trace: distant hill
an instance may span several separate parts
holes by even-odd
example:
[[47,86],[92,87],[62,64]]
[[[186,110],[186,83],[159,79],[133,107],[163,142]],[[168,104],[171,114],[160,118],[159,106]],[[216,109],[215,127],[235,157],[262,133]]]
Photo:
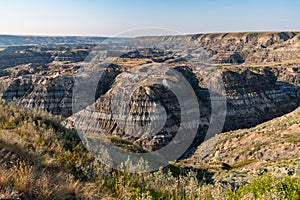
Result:
[[[66,37],[58,36],[22,36],[4,35],[0,35],[0,48],[11,46],[24,45],[64,45],[85,44],[98,44],[108,39],[110,39],[107,37],[90,37],[70,36],[64,36]],[[111,39],[110,37],[111,40],[118,41],[126,39],[124,38],[115,38]]]

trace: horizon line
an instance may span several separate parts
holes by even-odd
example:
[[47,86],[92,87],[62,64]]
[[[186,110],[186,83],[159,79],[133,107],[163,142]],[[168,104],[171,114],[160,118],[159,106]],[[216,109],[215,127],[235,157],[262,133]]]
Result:
[[194,35],[213,34],[217,34],[236,33],[271,33],[290,32],[300,32],[300,30],[253,30],[246,30],[244,31],[222,31],[210,32],[212,31],[202,32],[186,33],[170,35],[171,34],[161,35],[163,34],[153,35],[147,35],[131,36],[119,37],[115,36],[99,35],[79,35],[73,34],[75,35],[69,34],[32,34],[12,33],[3,33],[5,34],[0,33],[0,36],[6,36],[25,37],[78,37],[85,38],[83,37],[94,38],[129,38],[142,37],[161,36],[182,36],[186,35],[187,36]]

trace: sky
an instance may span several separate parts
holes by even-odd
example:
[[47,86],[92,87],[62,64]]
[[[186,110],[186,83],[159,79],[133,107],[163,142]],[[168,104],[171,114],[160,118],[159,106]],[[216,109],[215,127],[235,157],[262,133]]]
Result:
[[[261,31],[277,31],[300,30],[300,0],[190,0],[98,0],[0,0],[0,34],[27,35],[46,35],[69,36],[111,36],[144,35],[150,32],[150,34],[182,34],[224,32]],[[152,27],[153,33],[146,27]]]

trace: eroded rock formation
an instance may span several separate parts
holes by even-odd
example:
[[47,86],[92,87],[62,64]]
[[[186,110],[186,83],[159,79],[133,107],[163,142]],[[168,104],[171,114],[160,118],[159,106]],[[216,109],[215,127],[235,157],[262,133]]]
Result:
[[[264,33],[208,34],[188,36],[188,40],[199,43],[199,49],[195,48],[192,52],[187,51],[180,55],[176,51],[172,52],[172,44],[164,49],[150,48],[138,49],[119,55],[113,51],[119,47],[114,43],[111,51],[104,51],[97,59],[101,60],[104,55],[115,54],[119,57],[112,59],[111,63],[107,64],[95,87],[94,97],[86,99],[87,103],[78,114],[73,115],[72,104],[72,99],[75,77],[80,77],[85,75],[84,67],[86,64],[84,60],[90,52],[92,46],[56,47],[12,47],[0,52],[1,84],[2,98],[9,102],[15,98],[22,106],[43,108],[53,113],[67,117],[67,125],[72,126],[79,121],[83,130],[89,132],[96,132],[106,135],[114,135],[131,141],[150,151],[158,150],[172,141],[181,125],[188,130],[192,127],[197,126],[197,136],[186,155],[190,154],[204,139],[215,114],[211,115],[212,105],[219,100],[210,97],[215,92],[207,87],[207,80],[218,81],[214,76],[207,76],[188,61],[204,49],[208,53],[207,65],[215,69],[210,73],[218,73],[224,85],[224,90],[222,94],[226,99],[226,112],[220,111],[219,115],[224,115],[225,121],[223,129],[218,131],[238,129],[253,126],[296,109],[299,105],[300,94],[299,45],[300,33],[286,32],[288,33]],[[142,85],[131,93],[131,97],[124,108],[120,107],[120,113],[112,112],[113,104],[118,105],[115,101],[113,94],[125,92],[116,86],[126,79],[126,74],[132,74],[132,70],[144,65],[157,65],[162,63],[166,69],[180,73],[189,83],[196,95],[198,105],[191,104],[191,108],[183,111],[192,112],[195,107],[199,106],[200,116],[195,118],[192,114],[186,125],[181,119],[182,111],[175,94],[167,88],[155,82]],[[148,44],[158,41],[173,41],[184,37],[151,37],[137,38],[134,42],[138,43],[144,40]],[[97,66],[90,66],[90,73],[97,72],[102,68]],[[174,82],[174,77],[165,75],[162,80]],[[153,129],[152,123],[162,124],[159,130]],[[125,119],[130,123],[122,124],[119,119]],[[122,114],[122,110],[128,109],[128,113]],[[198,123],[193,123],[194,119]]]

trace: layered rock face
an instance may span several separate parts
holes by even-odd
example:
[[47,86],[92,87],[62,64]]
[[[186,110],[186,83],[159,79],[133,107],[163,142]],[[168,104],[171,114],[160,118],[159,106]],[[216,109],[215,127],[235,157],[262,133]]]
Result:
[[215,63],[224,64],[256,64],[261,65],[267,63],[278,63],[286,61],[290,61],[299,60],[299,42],[300,34],[297,32],[270,32],[266,33],[230,33],[208,34],[201,34],[192,36],[193,39],[202,44],[206,51],[210,54],[211,58]]
[[54,47],[28,46],[15,46],[9,47],[2,51],[0,51],[1,85],[1,98],[9,102],[14,100],[17,100],[19,104],[25,107],[38,108],[44,109],[54,114],[66,117],[72,115],[72,101],[73,77],[79,68],[79,62],[82,62],[87,56],[93,45],[79,45],[81,46],[71,47],[60,46]]
[[48,53],[44,51],[42,52],[35,51],[33,48],[27,47],[22,48],[14,47],[9,47],[4,50],[0,52],[0,65],[1,69],[12,67],[23,64],[27,64],[31,63],[35,65],[43,65],[47,64],[51,62],[51,54]]
[[61,76],[59,75],[55,77],[26,76],[16,79],[9,86],[2,95],[2,99],[3,99],[9,102],[15,99],[21,106],[33,108],[40,108],[49,111],[54,114],[64,116],[64,117],[72,115],[72,98],[73,78],[68,76]]
[[[27,107],[43,108],[55,114],[70,117],[66,121],[68,126],[78,128],[84,132],[90,132],[107,136],[114,135],[130,141],[150,151],[158,150],[170,143],[177,142],[176,137],[179,130],[184,130],[189,138],[189,130],[196,129],[196,135],[189,149],[184,156],[188,156],[205,138],[211,127],[210,137],[217,133],[224,131],[250,127],[294,110],[299,106],[300,98],[299,82],[300,78],[299,61],[299,33],[250,33],[228,34],[208,34],[183,37],[150,37],[138,38],[132,42],[138,43],[142,41],[150,45],[156,41],[170,41],[187,39],[198,44],[191,52],[187,51],[182,54],[172,51],[172,44],[163,49],[147,48],[138,49],[119,55],[106,65],[103,73],[97,77],[98,81],[94,87],[83,86],[86,91],[95,87],[93,96],[85,99],[82,108],[73,110],[72,101],[76,78],[86,76],[84,69],[88,63],[82,62],[90,52],[91,46],[55,47],[12,47],[0,52],[1,81],[2,99],[12,101],[15,97],[21,105]],[[179,72],[189,84],[197,100],[193,102],[189,96],[183,97],[189,106],[183,109],[176,93],[165,85],[176,85],[176,77],[169,74],[173,71]],[[126,86],[131,84],[130,80],[139,80],[147,68],[140,69],[141,66],[155,67],[160,66],[167,71],[156,79],[142,84],[131,92],[127,100],[117,94],[127,93]],[[195,58],[203,49],[208,53],[204,70],[190,63],[189,59]],[[208,86],[208,82],[221,82],[222,90],[216,90]],[[114,53],[114,49],[118,49],[117,44],[113,44],[111,52],[105,51],[96,59],[101,60],[103,56]],[[102,68],[98,66],[91,66],[90,71],[95,77]],[[224,126],[221,120],[221,129],[209,126],[219,126],[213,121],[224,118]],[[226,109],[220,109],[223,100],[225,105]],[[199,115],[195,115],[195,109],[199,111]],[[213,74],[220,74],[218,78]]]
[[[117,76],[113,84],[109,90],[98,98],[94,104],[68,118],[68,122],[73,122],[73,125],[84,134],[95,133],[104,136],[109,136],[113,135],[130,141],[150,151],[158,150],[171,142],[175,137],[175,142],[180,142],[180,140],[188,140],[191,138],[182,138],[191,136],[194,133],[188,133],[192,130],[196,131],[191,141],[192,143],[195,136],[198,142],[203,140],[205,136],[205,131],[208,127],[209,110],[210,110],[208,89],[198,87],[198,80],[190,68],[186,66],[180,66],[180,70],[175,66],[165,64],[166,72],[170,74],[169,76],[165,75],[159,75],[158,80],[150,74],[148,79],[143,83],[134,84],[134,79],[142,79],[142,71],[152,67],[158,70],[155,62],[150,65],[144,66],[140,69],[137,65],[137,69],[130,69],[122,68],[122,73]],[[184,81],[180,78],[190,79],[186,84],[192,84],[194,88],[189,88],[194,94],[181,92],[186,87],[178,85],[178,81]],[[179,88],[177,92],[168,87],[172,84]],[[184,136],[176,137],[179,130],[184,133]],[[180,74],[179,77],[170,75],[175,72]],[[185,102],[183,105],[178,98]],[[126,87],[133,83],[133,87]],[[185,69],[186,73],[179,72]],[[163,81],[159,85],[159,79]],[[194,95],[194,99],[190,95]]]
[[[221,75],[224,85],[227,109],[218,111],[221,113],[212,113],[211,106],[216,104],[220,100],[212,98],[208,89],[202,87],[204,77],[197,76],[197,69],[190,69],[189,67],[191,76],[184,76],[192,82],[198,102],[184,112],[189,112],[192,117],[187,124],[183,124],[182,119],[182,111],[176,95],[169,90],[160,85],[150,83],[146,86],[142,86],[133,91],[129,102],[121,103],[125,99],[114,98],[114,93],[125,93],[112,86],[108,92],[104,94],[91,106],[68,119],[76,124],[80,124],[77,128],[86,133],[93,132],[102,135],[114,135],[131,141],[136,144],[141,146],[150,151],[157,150],[168,144],[175,136],[180,126],[185,127],[187,132],[197,126],[197,134],[191,148],[187,151],[185,156],[188,156],[194,149],[198,145],[205,139],[208,129],[211,124],[212,116],[217,114],[224,115],[225,121],[223,129],[215,131],[225,131],[251,127],[263,122],[292,111],[298,107],[300,98],[291,95],[292,91],[299,90],[297,86],[289,84],[288,88],[277,81],[277,78],[269,68],[265,68],[259,74],[246,69],[241,73],[221,70]],[[193,115],[193,109],[199,105],[200,116]],[[122,76],[118,75],[115,82],[121,81]],[[128,113],[122,114],[124,109],[128,109]],[[168,66],[172,69],[176,69],[176,66]],[[188,101],[190,97],[186,96],[184,100]],[[198,124],[193,122],[193,120],[198,120]],[[166,81],[171,77],[165,77]],[[185,68],[180,65],[180,69]]]
[[19,46],[21,47],[16,46],[8,47],[4,50],[0,51],[0,69],[4,69],[21,65],[30,64],[33,66],[45,66],[55,61],[60,61],[79,62],[83,61],[89,53],[90,45],[75,48],[69,47],[51,47],[29,46]]
[[286,83],[289,87],[284,86],[280,83],[277,82],[277,78],[269,68],[264,68],[261,73],[262,74],[255,73],[249,70],[246,70],[240,74],[230,71],[223,72],[223,78],[227,94],[227,116],[224,128],[226,130],[233,130],[239,128],[248,128],[275,117],[280,116],[297,108],[299,104],[299,96],[296,97],[291,95],[294,91],[299,89],[297,86]]

